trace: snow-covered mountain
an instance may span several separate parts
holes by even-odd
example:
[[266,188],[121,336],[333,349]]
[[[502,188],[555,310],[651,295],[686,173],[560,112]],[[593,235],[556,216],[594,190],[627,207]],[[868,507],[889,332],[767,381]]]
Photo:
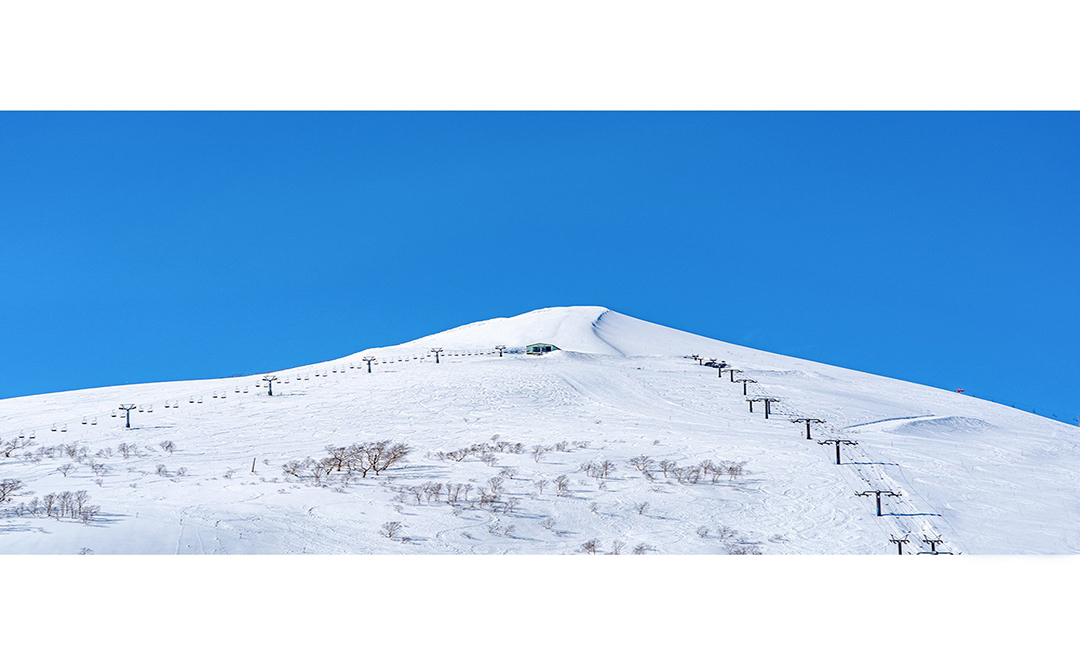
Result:
[[[0,400],[0,478],[22,482],[0,509],[0,553],[548,553],[897,553],[1074,553],[1080,550],[1080,431],[1061,423],[964,395],[741,347],[646,322],[599,307],[564,307],[474,323],[393,347],[369,349],[343,359],[277,372],[272,397],[260,376],[102,388]],[[404,459],[363,476],[364,452],[382,440],[410,447]],[[532,343],[550,343],[561,350],[539,356],[522,353]],[[128,428],[120,404],[136,405]],[[798,418],[812,418],[812,441]],[[882,517],[877,516],[874,492],[881,490]],[[767,420],[762,400],[776,397]],[[707,368],[709,358],[728,365]]]

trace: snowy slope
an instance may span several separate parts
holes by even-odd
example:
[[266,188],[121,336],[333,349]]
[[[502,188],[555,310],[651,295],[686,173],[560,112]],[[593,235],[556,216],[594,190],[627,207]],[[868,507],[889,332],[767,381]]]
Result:
[[[896,553],[889,536],[907,537],[906,553],[931,550],[922,539],[940,537],[935,549],[956,553],[1074,553],[1080,551],[1080,431],[1064,424],[967,396],[723,343],[594,307],[553,308],[463,326],[401,345],[367,350],[340,360],[279,372],[273,396],[253,377],[124,386],[0,400],[0,438],[30,444],[0,460],[0,479],[20,479],[25,492],[0,508],[0,552],[21,553],[274,553],[574,553],[595,538],[601,551],[674,553]],[[364,479],[288,477],[281,468],[287,461],[325,457],[325,447],[392,439],[413,448],[403,465]],[[18,506],[52,493],[85,490],[102,512],[88,523],[15,511]],[[693,354],[724,360],[748,380],[749,397],[779,397],[767,421],[758,402],[750,414],[741,384],[688,357]],[[745,462],[742,476],[703,474],[695,484],[686,471],[704,460]],[[431,483],[472,485],[469,500],[456,503],[412,490]],[[826,420],[813,426],[814,438],[858,441],[841,452],[843,465],[834,464],[834,447],[807,440],[798,415]],[[550,342],[564,350],[539,357],[492,351],[497,344],[515,351],[532,342]],[[111,415],[121,402],[153,407],[153,411],[132,412],[133,429]],[[883,516],[877,517],[873,498],[855,496],[870,489],[900,492],[883,500]],[[607,478],[597,478],[582,467],[607,461],[615,465]],[[379,532],[386,522],[402,522],[401,534],[391,539]],[[483,444],[459,462],[445,453]],[[641,455],[652,458],[642,473],[629,460]],[[556,478],[567,476],[566,494],[556,494]],[[481,487],[498,499],[479,503]],[[123,456],[120,445],[135,445],[138,453]],[[371,374],[361,359],[376,357]],[[429,349],[443,348],[438,365]],[[661,460],[681,470],[663,472]]]

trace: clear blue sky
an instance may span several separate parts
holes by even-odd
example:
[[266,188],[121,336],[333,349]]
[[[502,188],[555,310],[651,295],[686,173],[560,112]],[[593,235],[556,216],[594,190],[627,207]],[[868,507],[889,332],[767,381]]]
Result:
[[124,383],[221,376],[294,366],[402,341],[473,321],[557,305],[603,305],[637,317],[731,342],[984,396],[1075,423],[1080,413],[1080,321],[1075,302],[1080,279],[1080,113],[5,113],[0,115],[0,251],[3,261],[0,397]]

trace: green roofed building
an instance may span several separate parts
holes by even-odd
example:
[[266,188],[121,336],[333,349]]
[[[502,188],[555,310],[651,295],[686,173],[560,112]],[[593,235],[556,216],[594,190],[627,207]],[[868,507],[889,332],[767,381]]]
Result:
[[526,353],[531,354],[538,355],[558,350],[560,349],[551,343],[534,343],[526,346]]

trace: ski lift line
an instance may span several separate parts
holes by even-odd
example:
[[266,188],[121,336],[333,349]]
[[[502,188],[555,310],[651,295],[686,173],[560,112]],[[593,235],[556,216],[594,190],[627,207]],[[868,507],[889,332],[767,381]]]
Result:
[[[863,469],[854,465],[849,465],[848,468],[854,472],[854,476],[859,478],[862,482],[868,486],[873,487],[874,481],[871,477],[876,476],[879,483],[885,484],[888,477],[883,470],[879,469],[875,466],[866,465],[865,469],[872,470],[864,473]],[[868,452],[865,449],[854,453],[850,456],[854,463],[854,458],[858,458],[865,462],[876,462],[871,460]],[[918,513],[918,509],[907,496],[901,495],[902,499],[898,501],[910,509],[908,513]],[[766,398],[763,394],[763,387],[753,386],[754,390],[752,394],[747,393],[748,397],[755,398]],[[787,415],[794,415],[797,411],[791,409],[791,404],[789,403],[779,409],[774,413],[781,414],[787,411],[792,413]],[[895,523],[900,524],[908,521],[900,520],[907,517],[901,516],[889,515],[884,517],[890,519]],[[836,428],[826,422],[822,423],[823,428],[831,434],[836,432]],[[927,518],[922,529],[926,529],[927,525],[932,528],[932,522]],[[846,479],[847,475],[842,474],[841,477],[846,485],[851,486],[850,482]],[[910,524],[907,526],[918,529],[917,525]],[[734,382],[734,370],[731,374],[731,381]],[[892,485],[900,485],[894,481]],[[747,387],[744,382],[744,389]],[[784,405],[783,401],[779,404]],[[883,523],[887,521],[879,521]]]

